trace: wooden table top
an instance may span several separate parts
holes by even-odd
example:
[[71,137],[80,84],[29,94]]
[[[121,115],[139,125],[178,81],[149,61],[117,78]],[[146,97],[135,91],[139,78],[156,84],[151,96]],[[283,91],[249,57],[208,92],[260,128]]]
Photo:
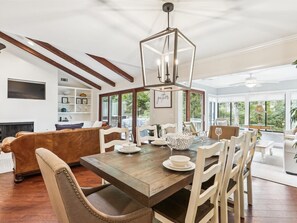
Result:
[[[151,207],[186,186],[192,182],[194,170],[191,171],[181,172],[170,170],[162,166],[163,161],[167,160],[171,154],[170,150],[167,146],[163,149],[158,146],[149,145],[141,145],[141,151],[130,156],[114,151],[89,156],[81,157],[80,163],[87,168],[91,170],[141,203],[147,207]],[[189,150],[181,151],[173,150],[173,155],[179,154],[189,156],[192,162],[196,162],[196,150],[202,144],[197,142],[192,144],[191,148]],[[206,167],[217,161],[217,157],[211,157],[206,162]],[[206,145],[213,144],[216,140],[209,139],[203,144]]]

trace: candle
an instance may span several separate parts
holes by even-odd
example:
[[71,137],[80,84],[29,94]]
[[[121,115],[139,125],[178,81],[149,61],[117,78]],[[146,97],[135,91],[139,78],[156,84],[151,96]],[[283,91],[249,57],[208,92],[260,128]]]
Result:
[[158,71],[158,78],[160,79],[161,78],[160,73],[160,58],[159,60],[158,58],[157,63],[158,69],[157,67]]
[[175,60],[176,70],[176,78],[178,78],[178,59]]
[[168,76],[169,72],[169,56],[167,56],[165,57],[166,67],[166,73]]

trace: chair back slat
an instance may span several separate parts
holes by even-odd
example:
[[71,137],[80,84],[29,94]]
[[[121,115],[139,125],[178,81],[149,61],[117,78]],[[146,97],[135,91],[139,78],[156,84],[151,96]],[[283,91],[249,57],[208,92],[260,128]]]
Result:
[[223,164],[216,164],[212,166],[205,171],[204,172],[202,176],[202,182],[204,182],[208,180],[214,175],[216,174],[221,170],[222,166],[221,165]]
[[163,137],[167,135],[165,134],[172,133],[176,133],[177,131],[177,125],[174,123],[175,124],[169,123],[165,124],[162,124],[161,127],[162,135]]
[[203,204],[209,199],[213,196],[214,196],[217,190],[218,186],[218,182],[215,183],[206,190],[201,193],[199,197],[199,199],[197,205],[199,206]]

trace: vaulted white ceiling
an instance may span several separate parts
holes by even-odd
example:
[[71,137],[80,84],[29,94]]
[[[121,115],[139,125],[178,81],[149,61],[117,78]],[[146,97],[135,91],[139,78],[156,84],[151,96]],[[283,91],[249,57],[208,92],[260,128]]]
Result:
[[[166,14],[160,9],[165,1],[155,0],[83,0],[12,0],[6,1],[0,0],[0,31],[16,34],[44,41],[63,49],[76,58],[80,58],[91,67],[98,69],[106,75],[117,81],[117,77],[105,70],[100,70],[94,61],[86,59],[81,53],[88,53],[104,57],[135,77],[141,75],[140,68],[139,41],[167,27]],[[260,44],[295,34],[297,33],[297,7],[296,0],[181,0],[174,0],[175,9],[171,15],[171,26],[179,28],[183,33],[197,45],[197,59],[205,58],[224,53]]]

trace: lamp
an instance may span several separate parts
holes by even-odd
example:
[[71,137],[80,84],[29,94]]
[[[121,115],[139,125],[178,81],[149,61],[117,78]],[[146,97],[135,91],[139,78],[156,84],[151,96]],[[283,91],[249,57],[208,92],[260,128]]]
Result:
[[186,89],[191,89],[193,70],[194,62],[195,58],[196,46],[176,28],[169,28],[169,13],[174,10],[174,5],[171,3],[163,3],[163,11],[167,13],[167,17],[168,27],[164,30],[153,35],[141,41],[140,42],[141,62],[144,87],[160,91],[172,91]]
[[264,105],[258,104],[255,109],[256,114],[258,123],[258,125],[261,125],[262,120],[262,116],[264,112],[265,114],[265,110],[263,106]]
[[264,112],[265,111],[263,105],[259,104],[258,104],[255,109],[255,112],[259,114]]

